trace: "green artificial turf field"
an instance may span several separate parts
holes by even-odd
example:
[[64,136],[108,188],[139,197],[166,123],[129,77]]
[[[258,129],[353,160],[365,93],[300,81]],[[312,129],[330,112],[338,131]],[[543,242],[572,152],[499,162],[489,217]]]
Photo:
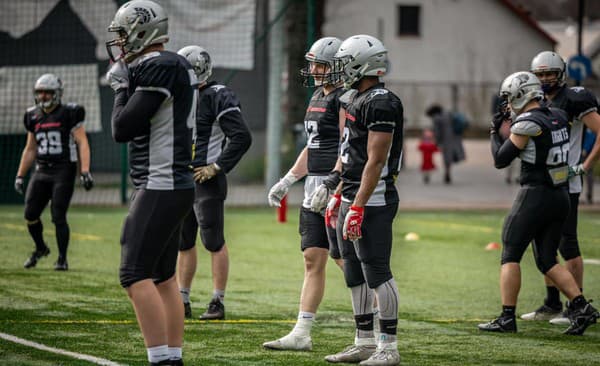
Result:
[[[484,334],[476,329],[477,322],[489,320],[500,313],[498,281],[500,251],[484,251],[487,242],[498,241],[505,211],[477,212],[399,212],[396,220],[392,266],[400,293],[399,349],[404,365],[600,365],[600,325],[590,327],[583,337],[561,335],[563,328],[543,322],[519,322],[518,334]],[[118,281],[120,227],[127,209],[78,207],[71,209],[69,215],[72,236],[69,257],[70,271],[63,273],[52,270],[57,251],[48,209],[44,214],[45,236],[53,252],[33,269],[26,270],[21,266],[33,248],[22,217],[22,207],[0,205],[0,332],[53,347],[110,360],[119,364],[146,365],[145,348],[130,304]],[[226,235],[231,261],[230,275],[226,298],[227,320],[222,322],[187,321],[183,356],[187,365],[325,365],[324,356],[339,351],[353,341],[353,321],[349,295],[340,270],[330,260],[327,271],[327,287],[312,335],[314,347],[312,352],[279,352],[263,350],[260,344],[287,334],[296,317],[303,272],[295,208],[290,210],[288,224],[276,224],[274,211],[269,209],[228,209],[226,213]],[[94,365],[88,362],[17,344],[0,339],[0,364],[16,365]],[[517,313],[528,312],[539,306],[545,294],[543,282],[528,251],[522,263],[523,283]],[[585,258],[600,258],[600,213],[581,212],[579,228]],[[197,316],[203,312],[211,294],[209,255],[202,248],[199,252],[199,268],[192,291],[193,310]],[[600,298],[600,265],[587,264],[585,271],[585,293],[588,298]],[[417,232],[421,238],[417,241],[404,241],[406,232]]]

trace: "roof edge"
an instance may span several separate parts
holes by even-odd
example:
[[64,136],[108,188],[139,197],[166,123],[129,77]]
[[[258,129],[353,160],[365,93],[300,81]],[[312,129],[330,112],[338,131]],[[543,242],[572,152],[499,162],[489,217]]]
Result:
[[509,0],[497,0],[506,7],[516,15],[523,21],[528,25],[539,33],[545,38],[549,40],[553,45],[553,49],[558,43],[558,41],[542,28],[537,21],[530,16],[528,12],[521,7],[515,4]]

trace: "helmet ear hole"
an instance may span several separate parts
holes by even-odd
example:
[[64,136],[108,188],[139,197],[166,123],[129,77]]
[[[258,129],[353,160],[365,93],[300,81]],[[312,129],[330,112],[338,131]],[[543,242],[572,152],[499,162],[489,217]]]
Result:
[[137,35],[137,38],[142,39],[144,38],[146,31],[141,31],[143,32],[139,32]]

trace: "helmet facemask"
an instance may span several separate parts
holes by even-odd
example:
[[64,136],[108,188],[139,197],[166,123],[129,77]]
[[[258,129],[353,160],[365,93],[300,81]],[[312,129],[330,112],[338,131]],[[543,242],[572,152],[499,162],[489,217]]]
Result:
[[[563,84],[562,80],[563,78],[561,74],[564,73],[560,70],[537,70],[533,72],[540,80],[543,93],[551,93],[556,90],[560,88]],[[545,79],[542,81],[543,76],[547,75],[553,73],[554,77],[550,79]]]
[[[312,61],[307,58],[307,62],[305,67],[299,71],[303,79],[303,86],[308,87],[318,87],[328,85],[334,85],[339,82],[339,78],[334,78],[333,66],[329,62],[325,62],[313,59]],[[324,72],[318,72],[314,69],[319,68]]]
[[[52,74],[45,74],[39,77],[34,86],[33,91],[35,103],[39,108],[46,109],[50,109],[60,104],[62,96],[63,91],[62,82],[58,77]],[[41,97],[42,92],[51,93],[52,96],[49,100],[43,99]]]

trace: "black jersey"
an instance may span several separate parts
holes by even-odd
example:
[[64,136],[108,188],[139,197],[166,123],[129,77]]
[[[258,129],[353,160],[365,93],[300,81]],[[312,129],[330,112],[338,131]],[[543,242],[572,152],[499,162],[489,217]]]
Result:
[[[569,87],[564,85],[550,102],[549,106],[562,109],[567,113],[570,124],[570,136],[569,165],[573,166],[580,163],[583,144],[584,125],[581,118],[587,114],[592,112],[596,113],[598,107],[596,98],[591,92],[580,86],[574,87]],[[578,193],[582,191],[581,177],[573,177],[570,181],[570,193]]]
[[340,149],[340,154],[343,167],[341,176],[343,181],[343,199],[347,201],[353,201],[360,184],[363,170],[367,160],[367,143],[369,131],[393,133],[393,139],[386,163],[381,172],[381,177],[367,204],[369,206],[381,206],[398,202],[398,196],[394,183],[400,166],[403,144],[403,107],[399,98],[390,91],[384,88],[384,83],[380,83],[357,95],[346,105],[346,118],[343,139]]
[[337,160],[340,139],[339,126],[339,117],[340,103],[339,98],[344,92],[342,88],[335,89],[325,96],[323,87],[319,87],[314,92],[307,108],[304,120],[305,131],[307,135],[307,156],[308,174],[313,175],[326,175],[333,169]]
[[38,163],[47,164],[61,164],[77,161],[77,152],[76,145],[71,132],[83,124],[85,117],[85,111],[83,107],[73,103],[64,105],[60,104],[54,110],[49,113],[45,113],[41,108],[35,106],[28,109],[24,116],[24,124],[27,131],[33,133],[37,143],[37,154],[36,159]]
[[233,91],[229,88],[212,81],[201,88],[199,92],[194,138],[194,147],[193,166],[203,166],[215,163],[226,173],[233,169],[250,146],[251,142],[251,135],[242,115],[240,101]]
[[147,53],[135,60],[129,67],[130,80],[128,92],[130,96],[136,91],[153,91],[163,93],[166,97],[158,110],[149,122],[148,132],[133,139],[129,144],[130,175],[136,188],[144,188],[156,190],[188,189],[194,186],[193,179],[189,167],[191,160],[192,130],[194,123],[196,106],[195,89],[197,83],[196,78],[190,65],[181,55],[168,51]]
[[519,115],[511,125],[511,132],[520,135],[526,135],[530,137],[528,143],[520,154],[521,164],[521,170],[520,181],[522,185],[567,186],[569,144],[568,117],[563,110],[552,108],[540,107]]

